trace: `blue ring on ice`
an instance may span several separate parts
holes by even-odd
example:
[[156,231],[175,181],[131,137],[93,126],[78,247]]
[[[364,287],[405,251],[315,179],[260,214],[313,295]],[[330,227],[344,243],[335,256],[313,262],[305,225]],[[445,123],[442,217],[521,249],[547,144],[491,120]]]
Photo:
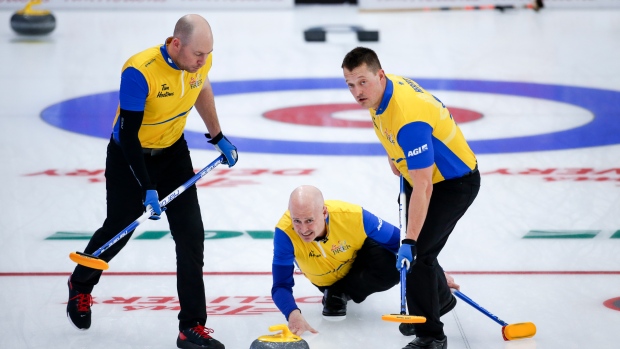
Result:
[[[439,90],[497,94],[541,99],[570,104],[590,111],[595,116],[591,122],[571,129],[537,135],[481,140],[469,140],[468,142],[476,154],[490,154],[558,150],[611,145],[620,143],[620,92],[609,90],[570,86],[517,82],[448,79],[414,79],[427,90]],[[68,131],[97,137],[110,138],[112,123],[118,104],[118,91],[114,91],[80,97],[60,102],[44,109],[41,114],[41,118],[48,123]],[[314,155],[344,155],[365,156],[384,155],[385,151],[379,142],[358,143],[297,141],[243,137],[234,135],[234,128],[225,131],[228,139],[242,152],[281,154]],[[343,78],[297,78],[295,79],[277,79],[212,82],[214,94],[218,96],[264,92],[304,90],[347,89]],[[190,148],[213,150],[212,144],[207,143],[202,133],[185,129],[185,137]]]

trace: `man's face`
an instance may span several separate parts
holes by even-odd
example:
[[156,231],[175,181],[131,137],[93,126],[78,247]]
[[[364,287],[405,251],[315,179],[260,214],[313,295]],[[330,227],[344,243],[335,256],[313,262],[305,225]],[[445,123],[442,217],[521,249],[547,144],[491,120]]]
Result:
[[181,42],[176,64],[181,69],[189,72],[194,73],[204,66],[209,55],[213,49],[212,41],[205,38],[203,39],[196,39],[186,43]]
[[377,109],[381,102],[383,96],[385,85],[385,73],[381,68],[375,73],[368,69],[367,65],[365,63],[360,66],[355,68],[351,71],[345,68],[343,68],[344,77],[351,93],[359,105],[367,109]]
[[325,206],[315,206],[307,205],[303,207],[290,207],[290,213],[295,232],[306,242],[311,242],[317,238],[325,237],[325,221],[327,213],[327,210]]

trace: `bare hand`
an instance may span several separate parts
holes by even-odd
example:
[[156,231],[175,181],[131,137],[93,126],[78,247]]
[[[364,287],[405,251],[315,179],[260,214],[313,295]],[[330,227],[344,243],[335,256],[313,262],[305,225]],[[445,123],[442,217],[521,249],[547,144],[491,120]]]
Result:
[[300,311],[297,309],[290,313],[289,318],[288,327],[291,332],[296,335],[300,336],[306,331],[313,333],[318,333],[318,331],[311,327],[306,321]]
[[454,278],[450,275],[444,272],[447,282],[448,286],[452,289],[460,290],[460,285],[456,283],[455,284]]

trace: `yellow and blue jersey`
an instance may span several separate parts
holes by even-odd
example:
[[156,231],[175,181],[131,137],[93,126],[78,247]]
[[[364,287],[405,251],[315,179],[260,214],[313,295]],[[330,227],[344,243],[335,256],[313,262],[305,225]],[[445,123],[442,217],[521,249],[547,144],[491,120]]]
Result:
[[413,80],[403,77],[387,74],[386,88],[380,104],[377,110],[370,109],[375,132],[390,158],[400,172],[413,187],[408,171],[433,166],[432,183],[437,183],[447,179],[462,177],[474,169],[477,164],[475,155],[467,143],[461,131],[449,111],[441,101],[426,91]]
[[318,286],[328,286],[343,278],[350,270],[356,257],[366,238],[371,238],[382,246],[396,254],[398,250],[400,241],[400,230],[392,225],[364,209],[360,206],[337,200],[328,200],[324,202],[328,212],[326,223],[327,234],[325,238],[319,241],[305,242],[294,230],[289,210],[284,214],[276,226],[274,236],[273,277],[272,298],[278,307],[287,318],[291,311],[297,308],[292,293],[294,264],[296,263],[304,275],[314,284]]
[[164,44],[147,49],[129,58],[123,67],[119,96],[119,104],[114,121],[114,138],[118,143],[119,119],[120,109],[145,112],[138,136],[143,148],[165,148],[170,146],[181,137],[186,124],[186,118],[196,101],[212,64],[212,54],[209,55],[204,66],[195,73],[192,73],[179,69],[170,57]]

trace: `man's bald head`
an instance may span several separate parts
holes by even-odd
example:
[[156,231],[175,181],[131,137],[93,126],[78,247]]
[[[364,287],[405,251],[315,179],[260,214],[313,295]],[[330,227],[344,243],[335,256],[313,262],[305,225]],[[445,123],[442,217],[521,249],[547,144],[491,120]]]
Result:
[[324,203],[324,199],[320,190],[314,186],[304,185],[297,188],[291,193],[289,201],[289,211],[294,229],[297,233],[304,241],[309,242],[315,239],[324,238],[326,234],[325,221],[327,214],[327,210]]
[[170,56],[179,69],[185,70],[193,74],[205,65],[208,57],[213,50],[213,35],[209,23],[202,16],[194,14],[189,14],[180,18],[175,25],[173,36],[166,41],[168,52]]
[[309,185],[305,185],[298,187],[291,193],[289,201],[289,211],[292,207],[297,208],[302,206],[311,207],[315,209],[323,207],[324,203],[323,195],[319,189],[313,186]]
[[189,14],[180,18],[177,22],[174,29],[173,36],[181,40],[184,45],[191,43],[194,39],[202,37],[204,39],[208,38],[208,39],[212,40],[212,32],[209,23],[202,16],[195,14]]

